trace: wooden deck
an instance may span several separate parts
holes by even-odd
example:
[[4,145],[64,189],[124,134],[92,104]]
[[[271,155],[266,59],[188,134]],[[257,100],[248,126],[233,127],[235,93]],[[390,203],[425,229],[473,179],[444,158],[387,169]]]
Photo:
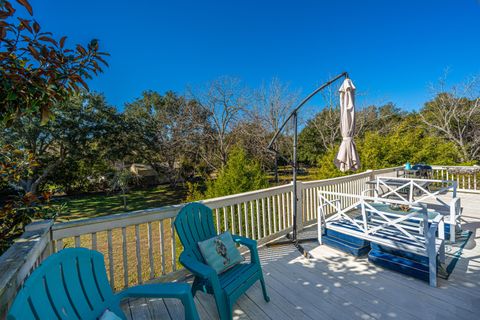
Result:
[[[314,258],[309,260],[301,256],[293,246],[287,245],[279,247],[261,248],[260,253],[271,302],[265,303],[262,297],[260,286],[256,284],[238,302],[234,311],[234,319],[426,319],[480,319],[480,245],[476,245],[480,240],[480,194],[460,194],[464,211],[463,230],[471,230],[473,233],[464,249],[461,257],[448,280],[439,279],[439,288],[432,288],[426,283],[375,266],[369,263],[366,258],[356,258],[325,246],[319,246],[314,242],[305,244]],[[167,299],[136,299],[127,301],[123,306],[129,319],[183,319],[183,307],[178,301]],[[199,292],[195,300],[201,319],[218,319],[214,299],[210,296]]]

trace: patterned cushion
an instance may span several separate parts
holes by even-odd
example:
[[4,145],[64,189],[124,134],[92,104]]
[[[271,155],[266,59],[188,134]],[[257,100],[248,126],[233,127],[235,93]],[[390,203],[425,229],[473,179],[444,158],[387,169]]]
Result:
[[199,242],[198,243],[199,248],[206,263],[211,267],[219,274],[223,272],[244,260],[243,256],[241,255],[234,242],[230,232],[226,231],[226,232],[212,238]]

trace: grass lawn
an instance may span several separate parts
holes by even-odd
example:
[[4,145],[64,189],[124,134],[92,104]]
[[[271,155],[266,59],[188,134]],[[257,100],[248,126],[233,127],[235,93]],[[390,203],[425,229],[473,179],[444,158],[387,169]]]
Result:
[[[130,191],[127,195],[127,210],[123,206],[123,200],[121,194],[106,194],[102,193],[73,196],[58,197],[57,201],[67,203],[68,211],[58,217],[57,221],[62,222],[108,215],[111,214],[158,207],[182,203],[186,200],[187,190],[182,186],[178,186],[174,188],[167,184],[154,187],[149,189],[135,190]],[[281,166],[279,169],[279,180],[280,184],[288,183],[292,180],[291,166]],[[308,168],[298,175],[298,180],[302,180],[307,181],[315,179],[316,172],[316,168]],[[269,173],[268,178],[273,180],[273,175]]]
[[[302,171],[301,169],[296,178],[300,181],[308,181],[317,180],[318,168],[313,167],[309,168],[303,168],[302,166]],[[292,181],[292,167],[290,166],[280,166],[278,170],[279,182],[280,185],[284,184],[289,183]],[[268,177],[269,179],[273,181],[274,177],[273,172],[269,172]]]
[[60,215],[56,220],[60,222],[102,216],[111,214],[131,211],[182,203],[186,197],[187,190],[180,185],[174,188],[169,185],[161,185],[150,189],[138,190],[131,190],[127,195],[127,210],[123,206],[123,199],[121,195],[117,194],[91,194],[68,197],[68,196],[57,198],[57,201],[67,203],[68,208],[68,212]]

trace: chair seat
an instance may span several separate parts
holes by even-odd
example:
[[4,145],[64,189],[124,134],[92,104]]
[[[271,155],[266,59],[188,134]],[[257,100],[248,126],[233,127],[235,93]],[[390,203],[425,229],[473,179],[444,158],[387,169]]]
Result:
[[[255,276],[259,270],[258,266],[255,264],[245,262],[239,264],[224,272],[219,275],[219,279],[221,288],[229,295],[230,295],[246,281],[244,280]],[[208,282],[209,281],[203,281],[208,293],[212,292],[212,288]]]
[[249,263],[241,263],[226,271],[219,276],[220,283],[222,287],[228,295],[232,294],[236,289],[244,283],[246,279],[253,277],[259,270],[258,265]]

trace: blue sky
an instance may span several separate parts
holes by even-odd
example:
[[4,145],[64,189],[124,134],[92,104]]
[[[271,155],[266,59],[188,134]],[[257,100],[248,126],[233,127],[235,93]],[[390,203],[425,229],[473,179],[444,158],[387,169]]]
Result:
[[68,35],[68,44],[83,43],[92,38],[99,38],[102,49],[110,53],[108,70],[90,82],[91,89],[104,93],[110,103],[122,109],[123,104],[141,95],[142,90],[151,89],[161,92],[172,90],[183,93],[187,86],[197,86],[222,75],[231,75],[243,79],[248,86],[255,87],[275,76],[306,94],[327,79],[343,71],[348,71],[362,96],[360,104],[393,102],[403,109],[418,109],[431,95],[429,84],[436,81],[449,69],[448,82],[455,83],[480,72],[480,4],[479,0],[394,1],[285,1],[281,0],[273,1],[193,1],[57,0],[31,0],[36,18],[45,30],[51,31],[58,36]]

